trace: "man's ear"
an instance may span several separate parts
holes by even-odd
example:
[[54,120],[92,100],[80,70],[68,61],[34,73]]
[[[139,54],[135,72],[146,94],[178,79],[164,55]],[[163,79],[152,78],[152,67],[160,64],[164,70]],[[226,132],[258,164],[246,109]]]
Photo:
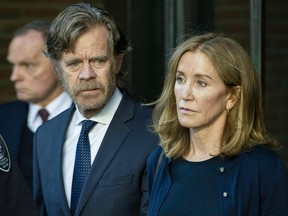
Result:
[[116,75],[117,74],[118,74],[121,68],[125,55],[126,54],[121,54],[117,56],[116,55],[115,62],[115,71],[114,69]]
[[229,94],[228,100],[226,102],[226,110],[229,110],[227,111],[231,110],[238,100],[241,94],[241,87],[239,86],[235,86],[235,88],[234,86]]

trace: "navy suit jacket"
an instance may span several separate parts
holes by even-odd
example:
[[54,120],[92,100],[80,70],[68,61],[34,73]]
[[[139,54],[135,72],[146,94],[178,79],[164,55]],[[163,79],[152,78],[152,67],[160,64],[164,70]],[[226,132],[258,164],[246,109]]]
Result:
[[28,103],[23,102],[18,100],[9,103],[0,105],[0,132],[2,136],[6,142],[11,155],[15,160],[18,164],[27,182],[32,190],[32,159],[33,133],[28,129],[27,124],[28,107]]
[[[151,110],[139,104],[131,97],[128,94],[124,93],[122,100],[105,135],[101,145],[93,163],[82,192],[75,215],[89,216],[93,215],[102,216],[133,216],[140,215],[142,179],[144,175],[146,160],[150,152],[157,146],[158,138],[155,134],[151,133],[147,127],[151,119]],[[65,141],[67,129],[76,107],[72,107],[39,128],[36,133],[34,139],[34,182],[33,186],[34,192],[34,198],[41,210],[41,215],[66,216],[71,216],[64,189],[62,163],[63,145]]]

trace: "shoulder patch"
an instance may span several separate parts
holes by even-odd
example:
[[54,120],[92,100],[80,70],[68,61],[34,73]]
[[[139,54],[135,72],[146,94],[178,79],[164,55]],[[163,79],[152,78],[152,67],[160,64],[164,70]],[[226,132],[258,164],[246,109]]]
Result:
[[4,140],[0,134],[0,170],[4,171],[5,172],[9,172],[11,165],[11,161],[8,149],[6,144]]

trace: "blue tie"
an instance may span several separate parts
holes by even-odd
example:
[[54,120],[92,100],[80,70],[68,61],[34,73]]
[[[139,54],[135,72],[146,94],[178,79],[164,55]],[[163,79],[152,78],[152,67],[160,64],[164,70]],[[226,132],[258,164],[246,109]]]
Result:
[[96,122],[90,121],[92,120],[86,120],[82,121],[82,127],[78,141],[77,146],[75,162],[74,169],[72,186],[71,201],[71,209],[72,215],[74,215],[76,210],[79,198],[82,191],[83,186],[89,173],[91,167],[90,148],[89,137],[88,135],[91,129],[95,126]]

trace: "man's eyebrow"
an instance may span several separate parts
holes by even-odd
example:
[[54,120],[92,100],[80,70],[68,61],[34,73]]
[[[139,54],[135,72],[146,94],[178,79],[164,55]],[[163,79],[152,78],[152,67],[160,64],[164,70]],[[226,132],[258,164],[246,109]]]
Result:
[[69,57],[71,58],[64,59],[64,63],[69,64],[69,63],[81,61],[81,59],[79,58],[73,57]]
[[98,59],[104,60],[108,59],[108,56],[104,55],[99,55],[101,56],[95,56],[90,58],[89,60],[93,60],[91,61],[96,60],[100,60]]

